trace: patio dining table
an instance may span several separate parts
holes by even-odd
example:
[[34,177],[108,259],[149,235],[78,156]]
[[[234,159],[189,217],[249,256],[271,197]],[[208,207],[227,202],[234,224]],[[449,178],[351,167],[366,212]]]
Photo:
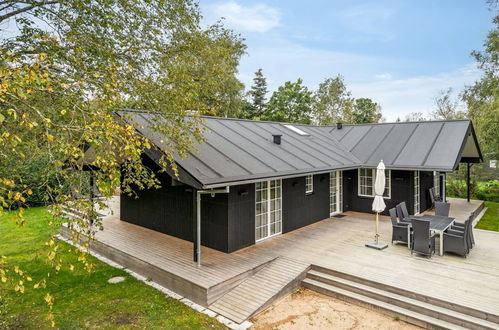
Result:
[[[443,255],[443,235],[444,231],[448,229],[455,222],[455,218],[448,217],[444,216],[432,215],[427,215],[417,216],[413,215],[408,217],[410,220],[415,219],[419,219],[426,220],[430,221],[430,230],[439,235],[439,255]],[[408,247],[410,248],[411,241],[410,238],[410,230],[411,226],[409,224],[408,229]]]

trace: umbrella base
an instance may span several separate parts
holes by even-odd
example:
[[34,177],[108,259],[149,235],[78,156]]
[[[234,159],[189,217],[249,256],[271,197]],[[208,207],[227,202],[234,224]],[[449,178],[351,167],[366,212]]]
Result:
[[365,244],[366,248],[367,247],[373,248],[378,250],[382,250],[388,247],[388,244],[382,244],[374,242],[370,242]]

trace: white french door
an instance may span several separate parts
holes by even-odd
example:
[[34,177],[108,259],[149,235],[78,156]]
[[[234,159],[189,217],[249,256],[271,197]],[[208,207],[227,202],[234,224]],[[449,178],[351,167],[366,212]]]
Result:
[[281,233],[282,229],[282,185],[281,180],[272,180],[268,181],[258,182],[255,185],[256,192],[255,233],[255,237],[256,241],[259,241]]
[[331,216],[342,212],[343,197],[342,190],[342,171],[334,171],[330,173],[330,214]]
[[414,213],[415,215],[420,213],[420,171],[414,171]]

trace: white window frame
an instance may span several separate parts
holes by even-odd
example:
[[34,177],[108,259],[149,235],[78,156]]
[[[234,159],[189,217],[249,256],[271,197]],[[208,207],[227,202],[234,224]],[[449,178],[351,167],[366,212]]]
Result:
[[[278,235],[282,234],[282,181],[281,179],[258,182],[255,185],[255,242],[259,242]],[[265,215],[266,219],[265,224],[258,225],[257,219],[259,215]],[[264,228],[267,232],[266,235],[257,239],[257,231]],[[257,208],[258,203],[265,204],[265,212],[258,213]],[[259,201],[256,195],[260,190],[263,194],[264,190],[267,197]],[[274,225],[275,230],[272,234],[272,225]],[[272,197],[272,189],[275,193],[274,197]],[[264,183],[266,187],[261,187]]]
[[312,194],[313,192],[314,187],[313,186],[313,175],[307,175],[305,178],[305,193],[308,194]]
[[[374,191],[374,187],[376,176],[376,172],[377,170],[373,168],[369,169],[370,168],[359,168],[358,171],[358,196],[363,197],[374,197],[375,193]],[[361,175],[361,170],[365,170],[368,174],[370,169],[371,173],[372,183],[371,189],[373,194],[362,194],[361,191],[361,176],[367,176],[365,175]],[[383,197],[385,199],[391,199],[391,170],[385,170],[385,189]],[[369,186],[364,186],[367,187]]]
[[420,175],[420,171],[414,171],[414,214],[416,215],[420,213],[420,206],[421,202],[420,197],[420,181],[421,177]]
[[343,207],[343,191],[342,187],[343,173],[342,171],[334,171],[330,173],[330,194],[329,198],[330,202],[330,216],[335,216],[333,215],[339,214],[343,212],[342,205]]

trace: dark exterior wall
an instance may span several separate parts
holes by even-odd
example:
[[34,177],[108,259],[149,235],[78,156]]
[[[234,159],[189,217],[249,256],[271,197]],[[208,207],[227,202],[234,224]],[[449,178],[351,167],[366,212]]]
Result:
[[255,184],[248,184],[232,187],[231,186],[228,196],[228,252],[230,252],[249,246],[255,243]]
[[[391,170],[391,199],[385,199],[386,208],[382,215],[388,215],[388,210],[394,207],[400,202],[405,201],[410,214],[413,209],[413,177],[411,171],[407,171]],[[373,197],[366,197],[358,196],[358,169],[345,171],[343,173],[343,211],[354,211],[372,213],[372,208]]]
[[420,211],[422,212],[432,207],[429,191],[430,188],[433,187],[433,172],[429,171],[420,171]]
[[305,194],[305,177],[301,177],[282,180],[282,204],[283,226],[283,233],[288,232],[313,223],[324,219],[329,218],[329,174],[320,174],[313,177],[314,190],[312,194]]
[[[193,241],[194,216],[195,212],[194,189],[188,185],[173,186],[171,177],[164,173],[157,174],[162,186],[158,189],[136,190],[138,198],[133,197],[122,194],[120,198],[120,214],[121,220],[125,221],[189,241]],[[201,244],[228,253],[228,194],[216,194],[214,198],[209,195],[202,195],[201,220]],[[144,156],[143,163],[154,171],[160,170],[150,159]]]
[[224,252],[228,252],[228,194],[223,193],[221,194],[215,194],[213,198],[209,195],[201,195],[201,245],[209,247]]
[[122,194],[120,197],[120,216],[122,220],[183,239],[192,241],[193,231],[192,218],[193,220],[193,207],[192,190],[187,186],[171,186],[171,178],[167,175],[162,173],[157,175],[161,182],[161,188],[157,189],[137,190],[138,198]]

